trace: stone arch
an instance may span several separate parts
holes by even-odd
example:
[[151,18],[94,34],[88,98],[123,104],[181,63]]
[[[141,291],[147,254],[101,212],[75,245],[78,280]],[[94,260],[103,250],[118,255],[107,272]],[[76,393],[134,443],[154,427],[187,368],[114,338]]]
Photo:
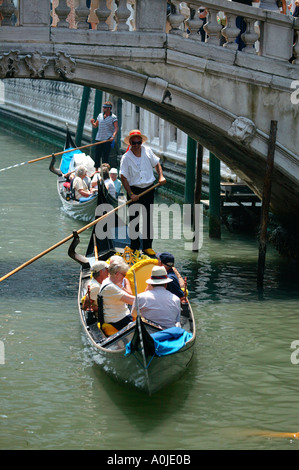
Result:
[[[195,92],[167,81],[160,77],[149,76],[140,66],[140,71],[127,67],[72,56],[58,50],[55,54],[44,56],[36,51],[25,55],[15,51],[3,54],[0,64],[0,77],[30,78],[62,80],[107,91],[146,109],[171,123],[185,132],[211,151],[241,177],[255,193],[261,197],[263,185],[263,176],[267,151],[268,135],[257,127],[248,117],[238,115]],[[276,148],[276,154],[272,193],[272,208],[280,218],[286,218],[286,203],[288,207],[288,213],[294,215],[293,220],[298,219],[299,192],[296,175],[298,164],[298,157],[290,152],[278,142]]]

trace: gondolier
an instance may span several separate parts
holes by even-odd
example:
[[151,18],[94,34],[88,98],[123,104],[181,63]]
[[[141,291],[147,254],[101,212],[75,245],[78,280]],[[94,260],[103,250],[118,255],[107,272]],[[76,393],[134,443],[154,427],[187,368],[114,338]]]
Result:
[[119,129],[117,116],[112,112],[112,103],[108,101],[103,104],[103,112],[98,115],[95,121],[93,117],[90,121],[93,127],[98,129],[95,140],[96,142],[105,141],[109,141],[95,146],[95,156],[94,158],[96,171],[100,167],[102,163],[109,163],[109,156],[112,142],[116,137],[117,133]]
[[147,141],[147,137],[141,134],[140,130],[132,130],[124,139],[125,144],[129,145],[127,152],[122,157],[120,165],[120,174],[122,183],[127,193],[127,197],[135,204],[131,204],[129,210],[129,236],[131,241],[130,248],[134,251],[140,249],[140,239],[138,238],[140,214],[143,210],[146,217],[146,223],[143,223],[142,244],[142,248],[143,252],[150,256],[156,255],[152,247],[153,237],[153,216],[152,218],[154,199],[154,191],[151,191],[139,199],[139,195],[148,188],[152,186],[155,180],[153,169],[154,167],[158,174],[158,182],[162,185],[166,183],[161,166],[159,157],[156,156],[151,149],[143,144]]

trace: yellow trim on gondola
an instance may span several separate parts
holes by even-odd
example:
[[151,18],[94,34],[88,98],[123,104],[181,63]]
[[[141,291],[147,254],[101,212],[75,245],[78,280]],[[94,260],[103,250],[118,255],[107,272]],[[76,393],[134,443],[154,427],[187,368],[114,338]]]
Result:
[[126,278],[129,280],[133,295],[135,295],[134,275],[132,271],[135,271],[137,287],[139,293],[144,291],[146,286],[145,282],[150,276],[151,270],[143,268],[156,265],[158,265],[158,259],[146,258],[148,259],[143,259],[139,261],[129,268],[128,273],[127,271]]

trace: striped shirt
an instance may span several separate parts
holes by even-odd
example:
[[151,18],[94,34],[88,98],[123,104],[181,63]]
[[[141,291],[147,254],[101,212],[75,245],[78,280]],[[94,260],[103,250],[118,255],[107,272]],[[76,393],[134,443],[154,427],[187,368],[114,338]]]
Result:
[[101,141],[110,139],[115,130],[114,123],[118,121],[117,116],[113,113],[104,119],[104,117],[103,113],[100,113],[97,118],[99,124],[98,125],[98,130],[96,136],[96,141]]

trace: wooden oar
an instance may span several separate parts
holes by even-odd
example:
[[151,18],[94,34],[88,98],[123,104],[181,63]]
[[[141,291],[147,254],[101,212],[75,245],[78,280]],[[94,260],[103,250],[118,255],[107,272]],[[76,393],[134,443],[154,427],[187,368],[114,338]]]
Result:
[[[17,272],[21,270],[32,263],[40,258],[68,241],[74,237],[73,233],[49,248],[21,265],[10,272],[1,278],[0,277],[0,282],[1,282]],[[76,231],[79,234],[98,223],[100,221],[106,218],[120,209],[125,206],[133,202],[131,199],[113,209],[107,213],[96,219],[80,229]],[[144,195],[151,191],[160,185],[160,183],[156,183],[156,184],[146,190],[137,196],[140,197]]]
[[108,140],[103,140],[105,141],[101,141],[85,145],[80,147],[76,147],[48,155],[34,159],[24,162],[13,165],[6,168],[0,169],[0,172],[13,168],[27,164],[28,164],[40,161],[55,156],[59,156],[63,154],[71,152],[77,150],[81,150],[85,148],[90,147],[104,143],[108,142]]

